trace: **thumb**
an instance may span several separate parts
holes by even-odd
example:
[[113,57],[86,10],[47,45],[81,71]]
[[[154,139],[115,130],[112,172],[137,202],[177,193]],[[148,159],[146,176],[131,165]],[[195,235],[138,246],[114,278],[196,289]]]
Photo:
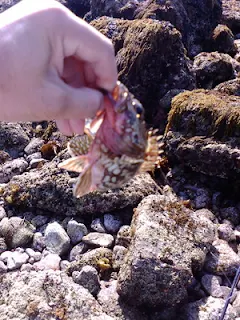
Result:
[[70,86],[66,84],[63,88],[64,92],[62,102],[61,100],[61,105],[57,119],[81,119],[90,118],[94,117],[96,113],[101,106],[103,101],[103,94],[98,90],[86,87],[76,88]]

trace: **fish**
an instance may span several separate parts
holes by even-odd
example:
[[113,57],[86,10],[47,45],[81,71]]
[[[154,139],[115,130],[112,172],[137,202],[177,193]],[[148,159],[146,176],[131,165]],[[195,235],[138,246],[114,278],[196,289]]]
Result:
[[71,157],[59,164],[59,168],[80,173],[73,190],[74,196],[78,198],[94,191],[105,191],[122,187],[127,182],[137,174],[142,172],[153,171],[155,166],[159,159],[159,137],[155,134],[154,130],[147,130],[144,118],[144,109],[141,103],[129,91],[125,85],[118,80],[116,85],[112,92],[108,92],[104,94],[103,106],[93,119],[87,119],[83,135],[77,135],[70,140],[68,144],[68,151]]

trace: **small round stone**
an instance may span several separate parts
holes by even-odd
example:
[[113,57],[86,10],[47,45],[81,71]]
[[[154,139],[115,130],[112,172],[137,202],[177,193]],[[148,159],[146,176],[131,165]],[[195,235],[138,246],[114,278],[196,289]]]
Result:
[[83,237],[82,240],[85,243],[96,247],[100,247],[111,248],[113,244],[114,240],[113,236],[109,234],[105,234],[96,232],[92,232]]
[[55,253],[61,256],[65,254],[69,250],[70,246],[70,239],[68,235],[61,225],[56,222],[52,222],[54,223],[49,223],[45,230],[45,241],[46,247],[50,252]]
[[38,262],[34,263],[34,267],[38,270],[48,270],[50,269],[55,270],[59,270],[60,268],[60,263],[61,259],[58,254],[53,253],[49,253]]
[[86,227],[83,223],[78,223],[78,222],[74,220],[70,220],[68,223],[67,228],[67,234],[68,234],[70,238],[72,243],[75,244],[79,243],[82,240],[83,236],[87,234],[88,232],[87,228]]
[[121,218],[116,215],[109,214],[105,214],[104,217],[104,225],[107,231],[111,233],[117,233],[120,228],[122,224],[122,222]]
[[202,278],[201,281],[202,285],[209,295],[210,295],[216,298],[220,298],[223,297],[223,293],[221,289],[222,280],[221,277],[209,274],[205,274]]
[[24,251],[30,256],[28,257],[33,258],[34,261],[39,261],[41,258],[42,254],[39,252],[34,251],[32,248],[28,248]]
[[87,289],[92,295],[96,296],[100,289],[100,282],[97,271],[94,267],[87,265],[82,268],[80,272],[78,271],[74,271],[72,274],[73,281],[81,285]]
[[124,259],[125,256],[127,252],[127,248],[126,248],[123,246],[116,245],[113,249],[113,268],[119,270],[122,265],[123,265]]
[[33,240],[32,247],[34,250],[42,252],[46,246],[45,243],[45,238],[41,232],[36,232],[33,237]]
[[33,154],[34,153],[40,150],[40,147],[44,144],[44,140],[39,138],[32,138],[28,145],[26,146],[24,150],[27,155]]
[[79,243],[73,247],[71,251],[70,250],[69,259],[70,261],[79,260],[79,259],[84,252],[86,252],[87,248],[86,244],[82,242]]
[[91,229],[92,229],[97,232],[104,233],[106,233],[106,230],[103,223],[102,222],[100,218],[97,218],[93,220],[91,224]]
[[39,227],[44,225],[45,224],[49,221],[49,217],[47,216],[42,215],[38,215],[36,216],[33,218],[32,218],[31,222],[35,227]]

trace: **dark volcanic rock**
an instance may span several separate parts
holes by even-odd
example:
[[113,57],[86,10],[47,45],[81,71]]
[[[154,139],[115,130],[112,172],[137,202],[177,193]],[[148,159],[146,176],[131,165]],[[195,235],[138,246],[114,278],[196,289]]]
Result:
[[[106,17],[93,21],[91,24],[104,34],[112,39],[117,53],[116,57],[119,71],[119,78],[129,89],[143,104],[146,111],[146,120],[152,122],[159,108],[159,101],[170,89],[193,89],[195,85],[195,79],[193,74],[190,70],[191,63],[186,57],[180,34],[169,22],[160,22],[149,19],[126,21]],[[162,122],[165,120],[163,115],[163,119],[157,120]]]
[[194,171],[201,172],[208,175],[224,178],[239,179],[240,169],[239,163],[240,151],[239,147],[240,125],[240,108],[239,110],[240,101],[239,97],[224,95],[216,91],[195,90],[191,92],[187,91],[178,95],[173,99],[172,108],[169,114],[168,123],[165,134],[170,161],[175,161],[177,160],[186,166],[190,166]]
[[212,50],[210,51],[217,51],[222,53],[226,53],[232,56],[234,56],[237,52],[237,47],[235,43],[234,42],[234,37],[232,32],[226,25],[222,25],[220,24],[214,29],[212,37]]
[[147,197],[140,203],[135,211],[131,226],[132,240],[120,269],[118,280],[118,292],[121,297],[129,303],[135,305],[144,305],[149,307],[172,306],[182,303],[187,299],[187,284],[192,277],[192,273],[201,270],[205,257],[207,247],[214,239],[214,226],[212,222],[206,218],[198,215],[178,202],[170,199],[165,196],[156,196],[152,195]]
[[225,24],[235,33],[240,33],[240,4],[238,0],[222,0],[222,9],[223,7],[222,20],[223,24]]
[[193,57],[202,51],[205,45],[206,40],[210,39],[212,31],[217,25],[221,17],[221,1],[219,0],[210,1],[206,0],[151,0],[142,2],[136,13],[136,18],[150,18],[160,20],[170,21],[181,33],[183,37],[183,42],[188,51],[189,56]]
[[221,83],[217,86],[214,89],[224,94],[240,96],[240,78],[236,78],[236,79],[231,80]]
[[98,213],[103,213],[129,206],[134,206],[138,204],[142,198],[150,194],[154,194],[159,192],[159,187],[152,179],[149,174],[138,175],[122,188],[112,191],[102,193],[98,192],[91,193],[79,199],[75,198],[72,193],[72,185],[69,185],[70,178],[68,173],[58,169],[56,163],[45,164],[41,169],[33,170],[19,176],[14,177],[5,188],[4,196],[6,203],[20,207],[37,208],[63,215],[80,215]]
[[196,56],[194,59],[193,69],[196,73],[197,87],[200,88],[211,89],[220,83],[235,78],[234,71],[233,60],[229,55],[217,52],[213,52],[209,53],[203,52]]

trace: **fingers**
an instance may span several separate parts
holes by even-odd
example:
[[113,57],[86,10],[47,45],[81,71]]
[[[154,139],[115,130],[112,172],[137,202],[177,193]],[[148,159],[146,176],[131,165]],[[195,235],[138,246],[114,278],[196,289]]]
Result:
[[70,136],[74,134],[78,134],[82,135],[84,133],[84,129],[85,121],[80,119],[81,120],[72,120],[62,119],[60,120],[56,120],[56,124],[57,124],[59,130],[64,134],[68,136]]
[[64,42],[64,51],[65,57],[74,56],[83,61],[90,63],[93,67],[98,87],[106,89],[107,91],[111,91],[114,87],[116,83],[117,79],[117,71],[114,50],[113,46],[110,40],[104,36],[94,28],[88,24],[84,21],[78,18],[70,12],[67,14],[68,18],[62,25],[61,30],[63,34]]

